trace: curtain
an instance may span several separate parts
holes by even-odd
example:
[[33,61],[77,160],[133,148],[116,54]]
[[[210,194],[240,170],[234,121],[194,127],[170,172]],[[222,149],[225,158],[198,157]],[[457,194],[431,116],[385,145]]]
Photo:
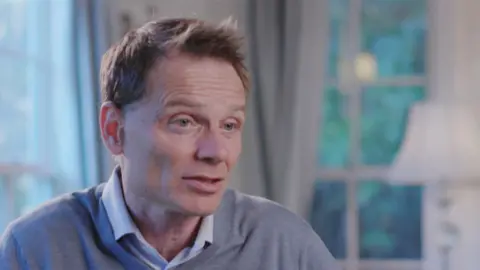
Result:
[[264,195],[268,198],[283,203],[285,199],[285,172],[286,166],[281,166],[288,164],[290,156],[285,154],[290,151],[290,139],[291,133],[287,126],[292,126],[292,107],[295,97],[292,92],[294,88],[296,77],[296,64],[298,53],[298,30],[301,26],[300,17],[300,7],[301,1],[292,1],[274,0],[260,1],[250,0],[247,5],[247,25],[249,62],[252,78],[252,94],[251,99],[253,130],[258,145],[254,148],[258,157],[258,169]]
[[73,19],[74,31],[72,36],[75,44],[73,62],[75,69],[75,82],[79,104],[79,116],[81,120],[82,130],[82,135],[81,146],[83,158],[84,185],[91,186],[107,180],[104,175],[110,175],[110,172],[105,172],[109,166],[109,156],[104,150],[98,128],[98,122],[97,122],[101,97],[99,79],[100,65],[101,57],[106,50],[110,41],[108,29],[110,25],[109,21],[107,1],[101,0],[74,0],[74,9],[76,13]]
[[285,205],[292,210],[302,215],[306,215],[315,176],[315,151],[318,131],[317,129],[322,95],[324,56],[327,32],[327,17],[323,15],[327,1],[306,1],[268,0],[262,1],[248,0],[247,5],[247,17],[248,63],[252,78],[252,91],[250,99],[249,123],[246,128],[244,151],[241,163],[241,175],[245,191],[261,195]]
[[55,0],[38,1],[34,0],[8,1],[0,3],[0,174],[0,210],[0,230],[12,219],[31,210],[46,200],[61,193],[75,190],[100,182],[99,142],[96,124],[97,86],[95,74],[98,60],[96,45],[93,34],[84,29],[93,29],[91,21],[94,14],[93,1]]

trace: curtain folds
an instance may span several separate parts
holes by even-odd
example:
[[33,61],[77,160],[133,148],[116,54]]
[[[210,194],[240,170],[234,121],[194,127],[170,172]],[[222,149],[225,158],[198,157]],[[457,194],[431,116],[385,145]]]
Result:
[[296,68],[298,59],[299,31],[301,27],[301,18],[300,13],[301,1],[294,1],[274,0],[260,1],[250,0],[247,5],[247,23],[249,63],[252,76],[252,103],[254,128],[258,144],[257,151],[260,175],[263,186],[264,196],[279,202],[285,202],[285,178],[287,165],[291,156],[287,154],[291,149],[291,127],[293,119],[292,111],[295,98],[294,89],[297,76]]
[[316,147],[318,139],[318,127],[321,109],[324,66],[328,33],[327,0],[300,0],[296,1],[280,0],[268,0],[262,1],[248,0],[246,13],[248,49],[248,63],[252,78],[252,86],[249,121],[251,121],[246,128],[244,152],[241,162],[241,175],[245,191],[266,197],[282,204],[301,215],[307,216],[316,174]]

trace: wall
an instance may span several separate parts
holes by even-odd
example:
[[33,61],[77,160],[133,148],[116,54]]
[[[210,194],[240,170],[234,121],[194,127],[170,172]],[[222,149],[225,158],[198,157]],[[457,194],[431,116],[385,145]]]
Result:
[[113,37],[121,37],[121,32],[118,26],[121,26],[121,19],[119,15],[126,12],[132,15],[134,27],[139,26],[149,19],[152,18],[149,13],[149,8],[152,7],[156,9],[156,14],[153,18],[176,17],[194,17],[214,22],[217,22],[230,16],[238,19],[240,28],[242,28],[244,20],[244,9],[242,4],[245,1],[223,0],[177,0],[173,1],[163,0],[140,0],[136,1],[126,0],[109,0],[110,6],[110,18],[112,23]]
[[[108,17],[110,24],[110,31],[108,34],[111,41],[117,41],[123,34],[122,14],[129,14],[132,20],[132,26],[137,27],[152,18],[148,10],[152,7],[156,9],[156,14],[153,18],[176,17],[193,17],[202,19],[213,22],[219,22],[231,16],[238,22],[238,28],[241,33],[245,33],[245,0],[239,0],[156,0],[138,0],[134,1],[130,0],[107,0],[107,4],[109,12]],[[241,181],[240,172],[242,166],[240,163],[232,174],[231,181],[231,187],[243,190],[253,194],[258,188],[254,185],[249,185]],[[104,175],[106,181],[114,166],[114,162],[108,153],[104,152],[104,162],[105,166]],[[247,140],[244,144],[248,146],[252,140]]]
[[[470,104],[477,108],[480,97],[480,92],[478,88],[480,84],[480,60],[476,59],[480,53],[480,34],[478,10],[480,10],[480,0],[431,0],[429,9],[431,17],[430,27],[431,33],[429,42],[430,46],[429,85],[434,99],[454,101]],[[449,191],[449,195],[453,202],[449,213],[440,213],[436,203],[438,197],[433,188],[428,188],[425,196],[424,227],[424,269],[448,269],[442,263],[446,258],[439,251],[439,244],[443,242],[440,226],[442,220],[446,218],[458,227],[459,234],[458,239],[450,239],[454,249],[448,258],[450,262],[449,269],[475,270],[479,269],[480,259],[477,252],[480,248],[480,218],[478,214],[478,207],[480,203],[480,188],[478,184],[457,182]],[[464,179],[452,179],[460,181]],[[472,179],[478,182],[479,179]]]

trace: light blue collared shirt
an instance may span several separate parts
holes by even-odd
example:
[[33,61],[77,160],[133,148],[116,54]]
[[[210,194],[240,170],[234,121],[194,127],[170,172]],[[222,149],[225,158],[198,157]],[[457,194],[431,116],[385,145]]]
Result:
[[110,223],[112,227],[115,239],[126,249],[152,269],[157,270],[164,270],[172,268],[181,264],[193,258],[202,252],[207,245],[213,243],[213,215],[208,216],[203,218],[201,225],[193,246],[188,247],[183,250],[169,262],[166,260],[146,241],[133,221],[127,209],[124,198],[121,183],[118,174],[118,166],[113,172],[108,182],[106,183],[103,194],[101,199],[103,203]]

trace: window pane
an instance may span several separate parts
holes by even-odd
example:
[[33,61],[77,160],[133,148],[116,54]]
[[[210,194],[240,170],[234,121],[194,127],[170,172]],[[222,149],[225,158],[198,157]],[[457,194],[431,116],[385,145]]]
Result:
[[2,213],[0,216],[0,232],[4,229],[11,220],[19,216],[29,212],[42,203],[56,195],[60,194],[63,190],[60,183],[52,178],[51,177],[39,176],[32,174],[15,175],[13,174],[0,174],[0,209],[2,209]]
[[349,0],[329,0],[329,38],[328,67],[328,77],[333,78],[337,77],[340,52],[340,48],[342,37],[346,31],[348,15],[348,10]]
[[358,187],[357,194],[357,199],[359,207],[359,231],[360,257],[363,259],[420,259],[422,255],[421,219],[422,215],[421,211],[422,207],[422,187],[418,186],[391,186],[383,182],[373,180],[366,182],[361,182]]
[[28,98],[27,87],[26,60],[19,52],[26,50],[26,41],[25,37],[26,33],[26,19],[22,12],[23,5],[9,1],[9,2],[0,3],[0,85],[0,115],[5,116],[0,118],[0,162],[5,161],[9,161],[13,162],[24,161],[27,157],[26,149],[27,147],[27,136],[30,131],[27,127],[31,124],[31,116],[29,110],[30,101]]
[[[86,145],[91,145],[86,134],[90,132],[84,128],[90,120],[81,116],[88,115],[83,106],[89,102],[79,90],[80,85],[89,85],[88,80],[82,80],[82,84],[76,84],[76,79],[90,73],[86,63],[74,63],[76,53],[82,46],[75,43],[74,35],[81,34],[74,31],[74,22],[81,21],[73,19],[73,1],[50,1],[26,0],[22,1],[0,1],[0,116],[0,164],[9,166],[1,166],[0,175],[4,179],[11,173],[10,166],[41,168],[45,173],[61,180],[62,187],[61,192],[66,192],[83,187],[84,173],[87,162],[82,159]],[[0,180],[0,209],[14,209],[9,213],[0,211],[0,232],[5,223],[37,206],[58,193],[52,193],[50,182],[33,174],[28,177],[15,177],[14,189],[9,188],[5,180]],[[85,48],[84,53],[90,52]]]
[[316,182],[310,220],[313,228],[320,236],[332,254],[337,258],[346,258],[346,240],[345,236],[346,232],[346,184],[342,181],[322,181],[320,180]]
[[403,75],[423,75],[425,72],[425,49],[426,27],[426,0],[362,0],[362,24],[361,28],[362,42],[361,40],[362,51],[370,53],[376,57],[378,66],[378,77],[385,77]]
[[348,161],[349,145],[349,126],[347,113],[345,109],[347,105],[347,100],[337,88],[331,87],[324,90],[324,98],[322,108],[322,118],[319,133],[319,143],[317,147],[318,165],[322,167],[335,168],[341,168],[346,167]]
[[361,160],[363,164],[372,165],[386,165],[391,163],[401,145],[406,129],[409,108],[417,101],[424,99],[425,95],[425,91],[423,87],[372,87],[363,91],[362,96],[361,137]]
[[4,230],[7,224],[7,223],[11,221],[10,218],[11,213],[13,213],[13,210],[10,210],[13,208],[13,204],[8,204],[12,202],[12,200],[10,196],[9,198],[9,193],[7,192],[8,188],[6,180],[6,177],[0,174],[0,208],[2,212],[2,214],[0,214],[0,234]]

